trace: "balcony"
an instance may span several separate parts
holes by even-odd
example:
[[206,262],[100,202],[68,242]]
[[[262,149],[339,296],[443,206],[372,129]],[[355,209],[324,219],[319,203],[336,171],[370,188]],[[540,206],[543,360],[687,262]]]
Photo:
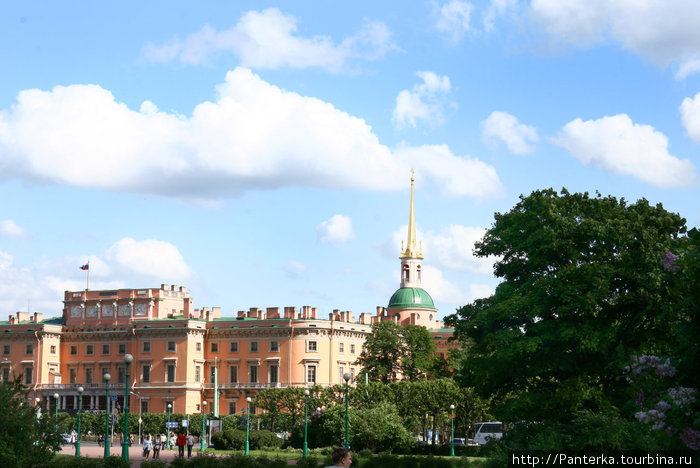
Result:
[[[274,383],[246,383],[238,382],[236,383],[219,383],[219,389],[231,389],[235,390],[244,389],[259,389],[259,390],[271,388],[281,388],[289,386],[278,382]],[[206,383],[202,385],[204,389],[214,389],[214,383]]]

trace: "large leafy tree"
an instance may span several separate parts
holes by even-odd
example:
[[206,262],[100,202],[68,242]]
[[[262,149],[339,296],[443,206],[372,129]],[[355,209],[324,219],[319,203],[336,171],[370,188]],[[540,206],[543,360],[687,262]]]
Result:
[[501,281],[493,296],[465,306],[445,320],[454,327],[459,338],[471,343],[462,371],[463,383],[499,402],[493,411],[506,421],[570,420],[578,410],[604,411],[630,400],[629,387],[622,372],[632,353],[647,352],[666,354],[673,343],[676,319],[673,308],[666,306],[673,298],[666,284],[662,260],[664,252],[676,245],[685,233],[685,220],[658,205],[652,206],[644,199],[630,205],[623,199],[563,191],[559,194],[549,188],[523,197],[509,213],[495,215],[495,222],[475,248],[475,255],[498,257],[493,271]]
[[400,379],[413,380],[425,377],[432,367],[436,349],[435,344],[429,332],[424,326],[410,325],[404,328],[394,322],[377,322],[372,327],[371,333],[366,339],[363,350],[357,361],[363,368],[363,374],[368,374],[369,380],[387,383],[396,381]]

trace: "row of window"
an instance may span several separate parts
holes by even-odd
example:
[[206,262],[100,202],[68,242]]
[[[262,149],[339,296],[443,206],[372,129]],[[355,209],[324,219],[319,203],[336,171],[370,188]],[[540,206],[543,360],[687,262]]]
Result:
[[[306,352],[318,352],[318,343],[315,341],[307,341]],[[239,352],[239,341],[233,341],[229,343],[229,352],[234,353]],[[166,348],[166,352],[176,352],[177,344],[175,341],[167,341]],[[259,352],[259,341],[249,341],[249,352]],[[279,352],[279,341],[269,341],[269,352]],[[95,344],[85,344],[85,355],[95,355]],[[107,355],[111,354],[111,344],[101,344],[101,355]],[[151,352],[151,341],[143,341],[141,351],[145,353]],[[210,345],[210,352],[215,353],[219,352],[219,342],[212,342]],[[33,344],[25,344],[25,355],[32,355],[34,350]],[[118,354],[122,355],[126,353],[126,344],[121,343],[117,345],[118,347]],[[69,355],[78,355],[78,345],[71,345],[69,349]],[[11,351],[9,344],[3,344],[3,355],[9,355]],[[196,342],[195,346],[196,352],[202,352],[202,342]],[[339,345],[339,353],[345,353],[345,343],[340,342]],[[57,349],[56,345],[50,345],[50,354],[56,354]],[[350,344],[350,353],[354,355],[356,351],[355,344]]]

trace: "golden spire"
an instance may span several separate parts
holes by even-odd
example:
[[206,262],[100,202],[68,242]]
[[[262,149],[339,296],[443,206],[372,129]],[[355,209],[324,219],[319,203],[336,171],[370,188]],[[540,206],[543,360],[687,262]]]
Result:
[[414,175],[414,170],[411,168],[411,188],[410,207],[408,229],[408,236],[405,250],[403,250],[403,241],[402,244],[402,254],[400,258],[404,259],[407,258],[422,258],[422,249],[417,244],[416,228],[415,224],[414,207],[414,184],[415,180]]

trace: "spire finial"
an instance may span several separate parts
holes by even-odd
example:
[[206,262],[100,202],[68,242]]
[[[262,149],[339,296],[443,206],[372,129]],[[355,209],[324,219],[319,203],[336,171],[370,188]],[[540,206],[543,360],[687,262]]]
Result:
[[411,187],[410,208],[409,212],[408,235],[405,251],[402,244],[402,253],[401,258],[422,258],[422,254],[417,244],[414,210],[414,192],[415,172],[413,168],[411,170]]

